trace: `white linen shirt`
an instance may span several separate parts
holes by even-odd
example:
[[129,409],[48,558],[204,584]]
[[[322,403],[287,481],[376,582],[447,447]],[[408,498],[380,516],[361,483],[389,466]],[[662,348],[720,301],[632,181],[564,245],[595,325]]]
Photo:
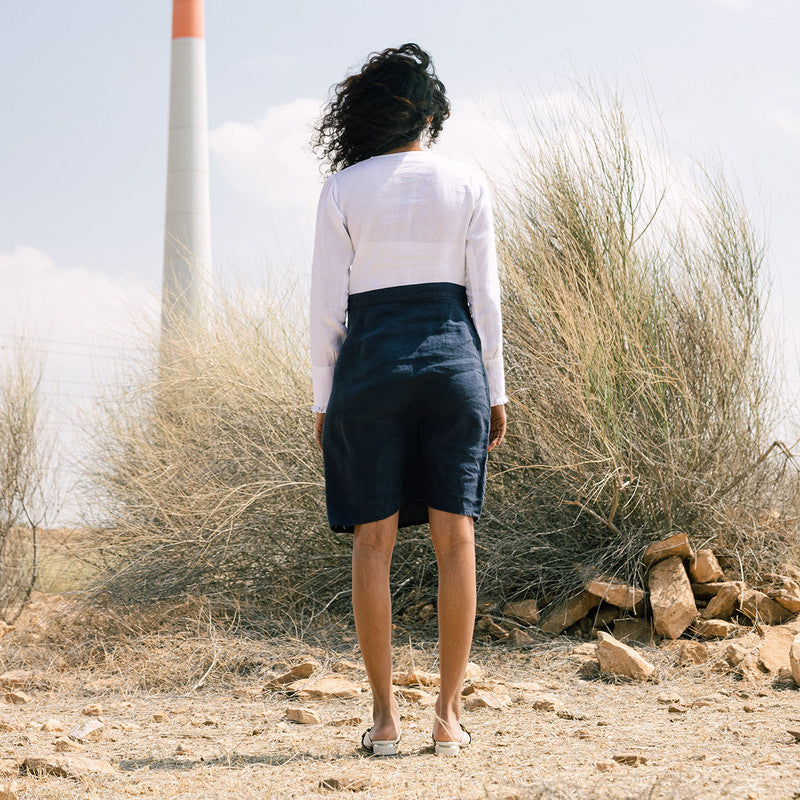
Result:
[[421,150],[374,156],[331,175],[322,188],[318,204],[312,265],[310,320],[314,411],[325,412],[330,395],[335,363],[346,332],[346,315],[349,295],[370,290],[430,282],[448,282],[465,286],[472,317],[481,343],[482,357],[488,379],[491,406],[506,403],[502,349],[500,294],[490,193],[484,176],[477,169]]

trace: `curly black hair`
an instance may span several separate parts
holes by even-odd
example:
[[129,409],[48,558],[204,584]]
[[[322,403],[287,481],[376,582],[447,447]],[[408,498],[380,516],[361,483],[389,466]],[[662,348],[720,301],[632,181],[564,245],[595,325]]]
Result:
[[445,93],[445,86],[436,75],[430,55],[413,42],[371,54],[358,73],[350,75],[332,89],[332,98],[315,128],[312,145],[321,159],[327,161],[331,173],[410,143],[427,130],[427,142],[435,141],[450,113],[450,104]]

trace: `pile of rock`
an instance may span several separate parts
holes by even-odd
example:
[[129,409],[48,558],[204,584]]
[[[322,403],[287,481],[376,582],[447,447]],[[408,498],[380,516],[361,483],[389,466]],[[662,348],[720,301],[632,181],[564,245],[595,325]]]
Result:
[[[507,604],[501,609],[485,608],[476,625],[478,633],[494,639],[526,644],[537,631],[597,637],[596,656],[603,672],[650,680],[656,669],[628,644],[656,645],[663,639],[662,648],[674,649],[680,662],[701,663],[717,655],[723,664],[748,677],[790,673],[800,686],[800,620],[794,619],[800,610],[800,568],[786,564],[758,589],[726,575],[715,552],[709,548],[694,550],[686,534],[679,533],[650,545],[642,555],[647,589],[600,576],[586,583],[581,592],[540,612],[534,599]],[[712,640],[719,641],[712,655]]]
[[610,578],[598,577],[588,582],[580,593],[546,610],[542,617],[534,599],[505,604],[500,613],[479,615],[477,631],[492,638],[517,640],[532,633],[533,625],[550,634],[563,633],[593,635],[599,632],[612,633],[617,640],[650,643],[664,638],[673,640],[686,635],[704,639],[722,639],[740,632],[744,626],[782,624],[800,611],[800,569],[787,565],[773,578],[771,586],[765,591],[747,586],[743,581],[726,577],[717,557],[711,548],[694,551],[686,534],[679,533],[649,546],[643,554],[643,565],[646,569],[647,590]]

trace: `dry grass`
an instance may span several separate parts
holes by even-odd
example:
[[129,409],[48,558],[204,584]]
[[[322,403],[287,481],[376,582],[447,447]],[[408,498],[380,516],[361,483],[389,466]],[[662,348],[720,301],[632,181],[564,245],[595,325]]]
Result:
[[664,132],[638,135],[616,94],[582,92],[585,110],[531,120],[531,137],[515,143],[518,165],[509,188],[500,192],[500,253],[504,267],[507,370],[512,401],[509,446],[499,453],[488,505],[494,517],[486,532],[493,548],[505,554],[505,562],[495,562],[496,579],[508,593],[554,596],[573,590],[598,571],[641,585],[640,554],[650,542],[676,531],[687,531],[698,545],[710,542],[750,579],[785,556],[796,534],[798,482],[788,449],[773,436],[783,410],[776,407],[779,361],[764,333],[763,318],[768,295],[763,266],[764,243],[736,189],[720,171],[697,165],[695,179],[674,176]]
[[10,351],[0,353],[0,619],[13,619],[19,612],[37,578],[37,533],[55,502],[51,467],[52,440],[45,434],[46,413],[40,391],[45,362],[26,347],[25,338],[21,336]]
[[[486,508],[477,530],[480,596],[487,600],[533,596],[546,601],[557,599],[600,572],[641,584],[640,554],[648,542],[677,530],[687,531],[698,546],[712,542],[727,568],[750,579],[785,558],[796,531],[797,476],[782,445],[773,445],[775,361],[763,337],[763,245],[735,191],[714,171],[683,190],[679,215],[667,202],[671,189],[638,146],[618,103],[595,96],[591,116],[539,121],[537,144],[518,143],[516,182],[498,203],[504,285],[510,429],[507,445],[492,455]],[[97,436],[92,483],[96,541],[102,545],[105,572],[97,594],[121,603],[156,603],[203,595],[227,618],[272,620],[273,629],[300,635],[349,608],[350,535],[332,533],[326,526],[321,458],[313,443],[305,299],[291,293],[250,292],[220,294],[210,332],[177,332],[159,366],[157,351],[109,402]],[[425,528],[403,530],[394,555],[392,583],[396,612],[436,600],[435,558]]]

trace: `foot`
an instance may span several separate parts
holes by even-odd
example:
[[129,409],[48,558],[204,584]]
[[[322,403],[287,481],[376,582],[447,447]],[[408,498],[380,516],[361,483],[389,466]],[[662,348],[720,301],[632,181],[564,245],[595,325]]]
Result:
[[400,721],[399,706],[393,697],[390,711],[382,711],[373,708],[374,721],[372,726],[369,730],[369,738],[373,741],[393,741],[397,740],[400,734]]
[[463,742],[463,736],[464,732],[460,724],[459,717],[459,708],[443,707],[438,697],[435,706],[436,717],[434,721],[433,732],[433,737],[435,742],[451,742],[459,744]]

